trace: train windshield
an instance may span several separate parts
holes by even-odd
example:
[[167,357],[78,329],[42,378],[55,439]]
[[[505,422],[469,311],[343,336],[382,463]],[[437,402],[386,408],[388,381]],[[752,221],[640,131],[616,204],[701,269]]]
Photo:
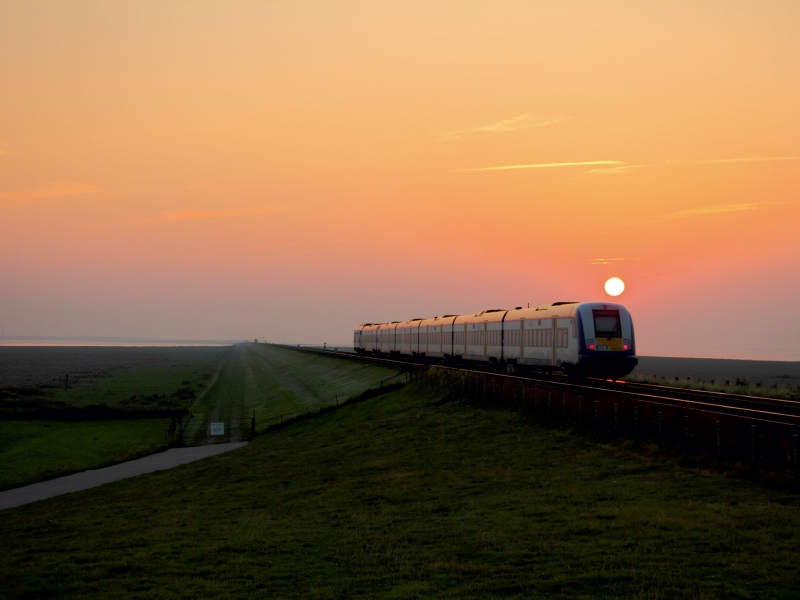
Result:
[[615,338],[621,337],[621,330],[620,319],[618,310],[593,310],[595,333],[596,337]]

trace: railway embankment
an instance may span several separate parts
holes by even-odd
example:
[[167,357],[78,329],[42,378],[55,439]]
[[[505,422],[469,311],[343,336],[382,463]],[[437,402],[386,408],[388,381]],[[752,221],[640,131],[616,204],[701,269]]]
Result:
[[721,392],[695,387],[654,384],[626,380],[576,379],[560,375],[532,371],[508,375],[489,365],[444,365],[425,360],[333,352],[317,348],[305,348],[304,352],[317,356],[326,356],[370,364],[393,366],[406,372],[407,377],[416,377],[453,397],[505,408],[598,437],[629,437],[635,444],[653,442],[663,456],[683,455],[684,462],[713,459],[718,470],[796,490],[800,487],[800,401],[789,399]]

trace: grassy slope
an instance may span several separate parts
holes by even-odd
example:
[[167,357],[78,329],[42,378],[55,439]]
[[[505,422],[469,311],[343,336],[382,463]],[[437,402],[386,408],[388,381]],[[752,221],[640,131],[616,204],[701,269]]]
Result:
[[0,490],[48,479],[72,472],[109,465],[152,453],[164,447],[164,430],[168,423],[166,419],[146,419],[131,421],[95,421],[77,422],[31,421],[0,421]]
[[335,404],[335,396],[341,401],[358,394],[371,387],[379,387],[380,381],[398,373],[397,369],[370,366],[357,362],[326,357],[260,344],[236,344],[221,365],[219,374],[206,391],[189,409],[197,418],[189,427],[187,436],[198,435],[197,427],[202,419],[225,420],[229,418],[249,418],[256,410],[258,431],[280,420]]
[[401,598],[424,597],[731,597],[796,598],[800,592],[797,572],[800,501],[710,473],[692,473],[671,464],[523,419],[510,412],[466,406],[436,406],[434,394],[414,383],[397,392],[306,419],[259,437],[246,448],[197,463],[0,513],[5,552],[0,562],[0,577],[9,596],[63,594],[88,597],[278,597],[337,598],[360,596]]

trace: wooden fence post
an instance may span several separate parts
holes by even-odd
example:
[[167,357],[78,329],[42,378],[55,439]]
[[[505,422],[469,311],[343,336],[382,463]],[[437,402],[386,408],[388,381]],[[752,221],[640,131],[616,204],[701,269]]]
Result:
[[595,432],[599,431],[599,400],[595,400]]
[[689,454],[689,417],[687,414],[685,417],[684,441],[684,454]]

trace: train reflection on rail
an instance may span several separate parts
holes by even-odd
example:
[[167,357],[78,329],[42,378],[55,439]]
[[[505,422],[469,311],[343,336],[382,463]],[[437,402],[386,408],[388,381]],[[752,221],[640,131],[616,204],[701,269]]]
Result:
[[635,340],[632,320],[629,312],[623,305],[607,302],[556,302],[533,308],[497,309],[464,315],[445,315],[431,318],[383,323],[364,323],[354,330],[354,345],[356,353],[452,364],[488,364],[508,373],[527,370],[546,371],[560,370],[571,376],[615,379],[629,374],[638,363],[635,353]]

